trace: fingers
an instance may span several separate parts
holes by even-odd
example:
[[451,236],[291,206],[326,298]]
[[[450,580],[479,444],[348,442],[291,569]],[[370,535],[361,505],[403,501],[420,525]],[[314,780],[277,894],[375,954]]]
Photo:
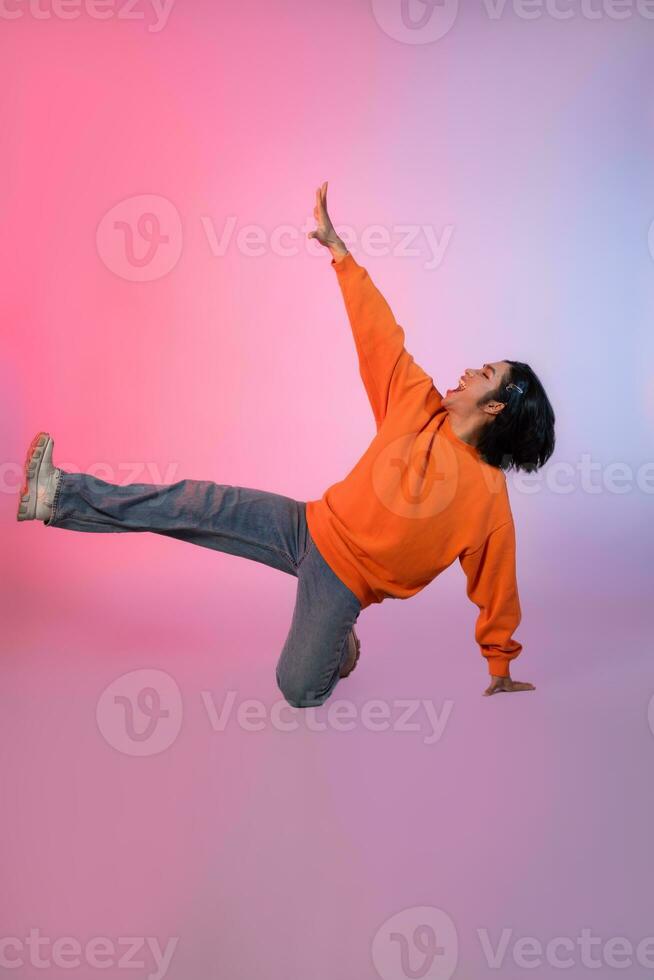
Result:
[[327,206],[327,193],[328,181],[325,181],[321,186],[317,188],[316,193],[316,206],[325,210],[326,212]]
[[536,689],[532,683],[514,681],[509,678],[499,679],[499,684],[496,680],[488,687],[484,693],[486,697],[494,694],[506,692],[509,693],[525,691],[531,691]]

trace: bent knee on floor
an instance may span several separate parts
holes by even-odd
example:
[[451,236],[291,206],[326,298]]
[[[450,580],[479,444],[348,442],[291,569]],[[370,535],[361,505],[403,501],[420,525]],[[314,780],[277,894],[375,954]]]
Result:
[[318,691],[314,689],[310,683],[303,683],[301,679],[295,679],[281,677],[278,673],[277,678],[277,684],[286,701],[293,707],[302,708],[314,707],[322,705],[330,695],[331,691]]

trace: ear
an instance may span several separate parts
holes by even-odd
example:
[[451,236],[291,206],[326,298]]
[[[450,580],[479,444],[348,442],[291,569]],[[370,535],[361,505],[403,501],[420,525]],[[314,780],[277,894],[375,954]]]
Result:
[[488,414],[493,416],[497,416],[505,407],[505,403],[497,401],[492,401],[483,406],[483,410]]

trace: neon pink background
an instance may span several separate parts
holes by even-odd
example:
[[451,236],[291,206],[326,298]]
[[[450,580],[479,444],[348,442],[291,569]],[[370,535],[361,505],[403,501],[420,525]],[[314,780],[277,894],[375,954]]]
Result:
[[[4,548],[0,746],[3,785],[1,939],[39,931],[48,937],[179,937],[168,978],[375,978],[374,936],[400,910],[434,906],[448,913],[459,935],[455,977],[523,976],[509,951],[500,969],[489,969],[476,930],[548,940],[590,929],[604,941],[623,935],[635,944],[654,932],[651,916],[652,734],[651,616],[652,492],[636,485],[636,472],[652,459],[652,264],[647,234],[654,215],[651,22],[634,12],[630,18],[523,19],[511,7],[493,20],[482,4],[461,8],[452,29],[433,43],[407,43],[389,35],[368,3],[217,5],[179,0],[159,31],[144,3],[138,19],[37,17],[27,9],[0,24],[3,179],[2,515]],[[309,730],[302,711],[282,712],[297,730],[248,730],[233,719],[214,732],[202,697],[256,699],[267,713],[280,698],[273,670],[292,615],[296,581],[271,569],[150,534],[97,536],[16,523],[17,488],[26,447],[41,427],[54,435],[56,464],[119,482],[212,479],[313,499],[349,470],[375,433],[330,257],[307,240],[316,186],[326,178],[335,225],[357,230],[352,252],[383,291],[407,335],[407,346],[444,392],[466,368],[506,357],[528,361],[540,375],[557,413],[557,447],[535,493],[508,476],[517,534],[523,653],[512,674],[537,685],[535,694],[482,699],[487,677],[473,634],[476,615],[457,565],[408,603],[388,602],[362,613],[360,666],[333,696],[362,709],[380,698],[397,718],[399,698],[451,706],[442,737],[432,743],[424,712],[413,715],[419,731]],[[118,677],[143,668],[170,674],[181,695],[178,735],[161,751],[138,758],[111,744],[97,719],[100,696]],[[159,197],[169,239],[144,282],[105,215],[142,195]],[[411,241],[414,256],[399,253],[406,226],[453,230],[441,264],[433,269],[423,234]],[[235,241],[247,224],[263,227],[268,243],[255,256]],[[373,224],[387,229],[392,246],[374,255],[359,238]],[[298,230],[293,254],[283,255],[267,238],[283,225]],[[625,493],[601,485],[617,462],[634,475]],[[14,976],[69,976],[71,969],[26,964]],[[236,228],[222,255],[212,249],[208,227],[219,237],[232,216]],[[556,492],[553,464],[572,466],[569,492]],[[590,493],[575,470],[586,453],[596,466]],[[124,976],[117,964],[79,975]],[[530,976],[561,975],[547,962]],[[616,974],[604,960],[595,978]],[[634,964],[622,976],[650,975]],[[428,977],[450,976],[436,962]],[[330,701],[313,716],[329,719]]]

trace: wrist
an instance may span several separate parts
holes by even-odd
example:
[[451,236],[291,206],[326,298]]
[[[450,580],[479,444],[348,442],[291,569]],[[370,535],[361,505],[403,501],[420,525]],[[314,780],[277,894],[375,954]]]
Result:
[[510,664],[504,657],[491,657],[488,661],[488,670],[491,677],[496,678],[510,678]]
[[348,252],[347,246],[345,244],[341,239],[338,239],[329,245],[329,250],[333,258],[338,261],[344,257]]

